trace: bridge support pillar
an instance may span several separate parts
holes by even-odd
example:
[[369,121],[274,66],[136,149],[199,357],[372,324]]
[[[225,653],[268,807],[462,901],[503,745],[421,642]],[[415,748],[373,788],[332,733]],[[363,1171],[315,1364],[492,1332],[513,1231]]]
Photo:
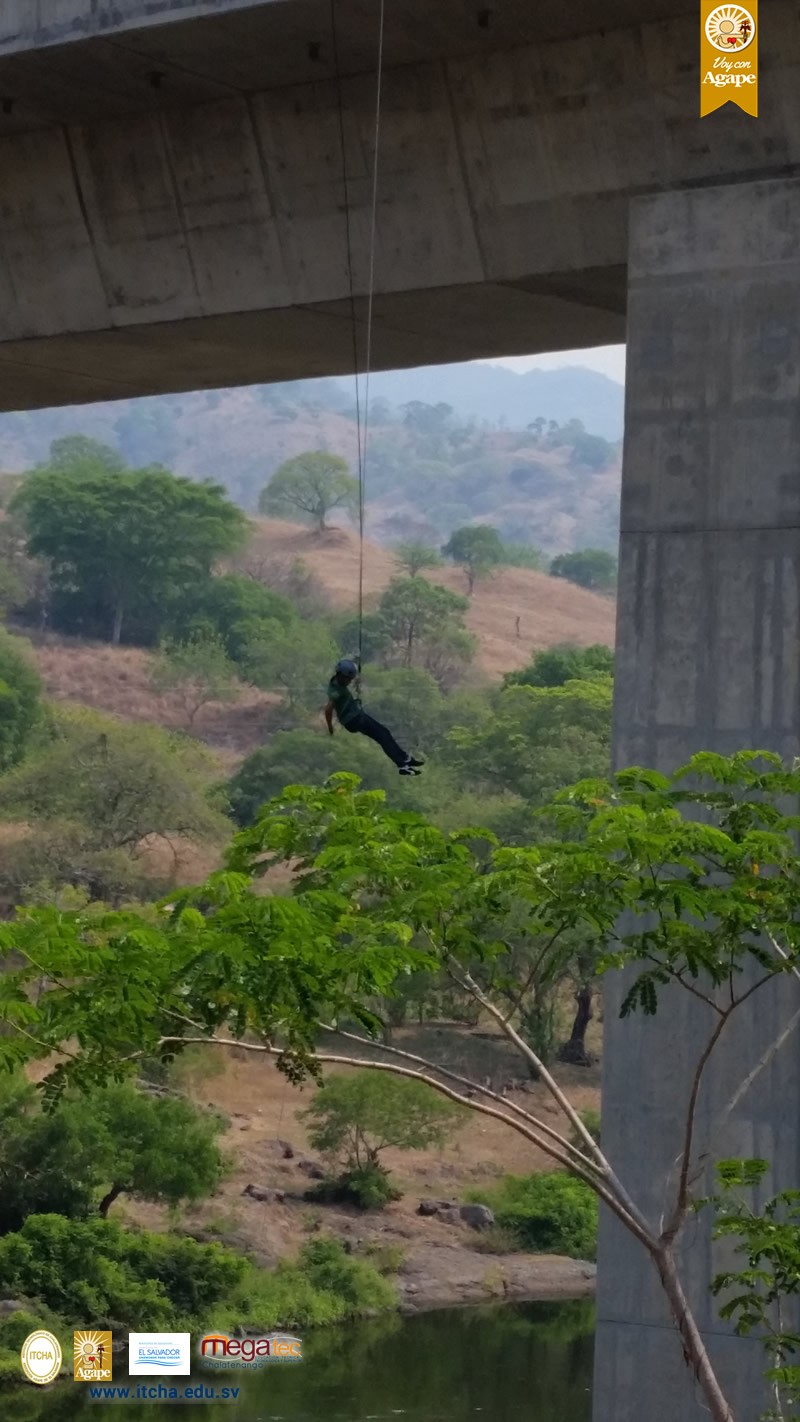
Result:
[[[674,769],[695,751],[770,748],[789,758],[798,753],[800,628],[800,181],[788,180],[679,191],[633,201],[629,261],[628,352],[616,685],[615,762]],[[618,1020],[620,984],[611,982],[606,1000],[603,1141],[623,1180],[654,1223],[660,1219],[680,1147],[680,1110],[706,1029],[701,1006],[684,993],[670,994],[655,1020]],[[708,1416],[688,1375],[651,1263],[613,1220],[601,1222],[594,1422],[700,1422]],[[790,979],[755,999],[714,1064],[701,1106],[701,1134],[710,1159],[756,1155],[772,1162],[774,1188],[800,1186],[799,1031],[792,1036],[721,1127],[715,1124],[736,1087],[800,1004],[798,985]],[[751,1422],[769,1405],[760,1343],[732,1337],[719,1321],[707,1283],[720,1264],[702,1218],[685,1230],[681,1263],[692,1301],[739,1422]]]

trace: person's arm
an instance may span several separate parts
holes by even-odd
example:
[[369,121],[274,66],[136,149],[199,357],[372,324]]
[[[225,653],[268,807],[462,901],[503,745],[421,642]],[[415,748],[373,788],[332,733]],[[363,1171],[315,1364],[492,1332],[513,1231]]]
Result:
[[334,704],[333,701],[329,700],[324,709],[324,715],[330,736],[334,734],[333,717]]

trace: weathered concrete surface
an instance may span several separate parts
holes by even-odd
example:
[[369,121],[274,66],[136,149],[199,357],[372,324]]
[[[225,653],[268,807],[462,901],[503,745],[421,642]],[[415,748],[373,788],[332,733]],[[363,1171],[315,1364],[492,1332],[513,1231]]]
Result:
[[[800,749],[798,577],[800,573],[800,273],[800,180],[662,194],[633,203],[629,274],[627,399],[622,502],[621,568],[616,679],[616,762],[674,769],[696,751],[768,748],[792,758]],[[711,1030],[706,1009],[684,992],[671,995],[654,1021],[619,1021],[613,988],[606,1015],[603,1139],[626,1184],[654,1223],[660,1219],[682,1139],[680,1110],[702,1044]],[[606,1219],[601,1238],[595,1422],[699,1422],[707,1415],[693,1394],[652,1268],[640,1249]],[[772,1163],[776,1190],[800,1182],[797,1092],[799,1037],[794,1034],[726,1119],[723,1111],[736,1089],[800,1005],[800,986],[791,977],[755,996],[721,1046],[701,1099],[698,1155],[761,1157]],[[715,1266],[705,1222],[693,1222],[686,1232],[681,1258],[693,1302],[734,1403],[737,1422],[752,1422],[767,1406],[761,1345],[726,1337],[707,1288]]]
[[[13,408],[348,371],[353,361],[336,83],[330,76],[329,8],[315,0],[275,0],[255,5],[220,4],[212,14],[175,22],[174,0],[136,28],[137,0],[113,7],[41,0],[27,46],[0,58],[0,165],[0,408]],[[762,6],[762,114],[756,123],[731,106],[698,120],[696,15],[683,0],[613,0],[604,12],[604,32],[587,33],[596,7],[507,0],[483,32],[462,0],[407,1],[389,8],[378,214],[374,360],[379,368],[623,340],[630,196],[687,185],[783,174],[800,168],[800,36],[791,0]],[[374,6],[371,0],[340,0],[346,149],[352,211],[354,287],[363,343],[374,109]],[[121,32],[55,43],[52,23],[87,15],[121,17]],[[13,4],[0,31],[11,45]],[[310,60],[307,46],[316,36],[321,58]],[[30,47],[41,29],[45,47]]]

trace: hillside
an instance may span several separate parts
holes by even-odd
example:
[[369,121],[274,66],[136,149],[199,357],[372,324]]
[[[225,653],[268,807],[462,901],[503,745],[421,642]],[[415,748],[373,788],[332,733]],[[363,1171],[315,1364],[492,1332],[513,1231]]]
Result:
[[[586,399],[579,376],[609,388],[608,409],[621,407],[622,387],[590,371],[531,372],[526,377],[485,365],[391,373],[372,379],[367,498],[368,531],[377,541],[390,543],[411,535],[442,543],[456,527],[474,520],[492,522],[504,538],[540,546],[551,555],[585,545],[617,549],[621,454],[616,444],[593,432],[596,406]],[[0,416],[0,470],[21,471],[44,459],[53,438],[82,432],[117,447],[133,467],[159,463],[186,477],[221,483],[240,506],[254,511],[261,491],[281,462],[306,450],[325,449],[341,455],[356,468],[358,440],[353,383],[328,380],[215,391]],[[481,410],[500,406],[480,403],[480,389],[491,390],[512,381],[511,419],[497,414],[490,423]],[[537,377],[558,394],[539,399]],[[599,427],[619,432],[622,420],[615,415]]]
[[[477,669],[492,680],[528,662],[534,651],[560,642],[613,644],[615,609],[613,600],[531,570],[506,568],[476,588],[466,620],[478,640]],[[151,722],[177,729],[185,724],[178,697],[158,694],[150,687],[152,656],[142,649],[88,643],[48,634],[31,649],[49,697],[91,706],[128,720]],[[358,539],[349,530],[333,529],[321,537],[301,526],[258,518],[243,563],[253,572],[281,569],[302,558],[328,607],[344,610],[356,604],[358,583]],[[197,717],[196,733],[219,754],[221,766],[230,771],[240,758],[262,743],[270,727],[270,714],[277,697],[247,687],[233,705],[206,705]],[[373,605],[398,569],[391,552],[367,540],[365,544],[364,584],[367,606]],[[465,593],[464,576],[457,568],[443,567],[430,576],[458,592]],[[520,618],[520,638],[516,634],[516,617]]]
[[[477,585],[466,621],[479,643],[476,665],[492,679],[527,663],[534,651],[561,642],[572,642],[582,646],[614,642],[615,601],[534,570],[503,568],[487,581]],[[347,529],[330,529],[323,537],[302,527],[274,520],[257,519],[247,557],[265,565],[289,558],[301,558],[321,585],[330,604],[340,610],[354,606],[358,596],[358,538]],[[375,602],[398,569],[395,558],[387,548],[365,541],[364,584],[366,603]],[[429,577],[463,594],[466,590],[463,573],[453,566],[433,570]],[[520,616],[520,639],[516,635],[516,618]]]

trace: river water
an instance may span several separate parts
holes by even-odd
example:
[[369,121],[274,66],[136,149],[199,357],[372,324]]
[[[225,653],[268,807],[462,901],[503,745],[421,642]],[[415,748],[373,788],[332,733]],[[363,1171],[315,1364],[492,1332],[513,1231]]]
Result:
[[[100,1415],[138,1422],[177,1422],[180,1416],[210,1422],[589,1422],[594,1312],[587,1300],[563,1304],[525,1304],[438,1311],[407,1317],[396,1315],[336,1329],[320,1330],[305,1341],[302,1363],[269,1363],[262,1372],[238,1374],[204,1373],[195,1378],[216,1386],[240,1386],[238,1402],[185,1405],[152,1403],[102,1404],[90,1401],[84,1389],[70,1382],[41,1394],[31,1387],[7,1400],[2,1422],[89,1422]],[[123,1358],[115,1367],[114,1384],[128,1384]]]

